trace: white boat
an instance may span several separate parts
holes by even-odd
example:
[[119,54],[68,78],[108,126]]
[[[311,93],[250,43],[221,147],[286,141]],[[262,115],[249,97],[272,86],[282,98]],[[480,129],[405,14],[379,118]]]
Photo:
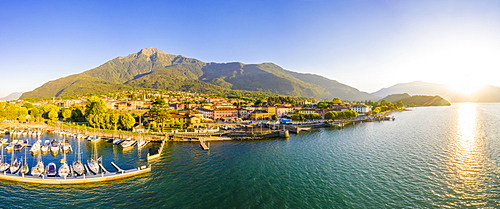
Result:
[[42,160],[38,161],[36,165],[33,168],[32,166],[31,175],[35,176],[39,176],[43,174],[45,170],[44,164]]
[[137,142],[138,147],[141,148],[146,146],[149,142],[150,141],[148,141],[141,140]]
[[50,142],[49,140],[45,140],[44,144],[41,146],[41,151],[42,153],[46,153],[49,152],[50,148]]
[[16,173],[20,170],[22,162],[21,164],[20,160],[19,162],[18,159],[16,159],[10,164],[10,168],[9,169],[11,174],[15,174]]
[[47,176],[51,176],[52,177],[56,176],[57,170],[56,164],[51,162],[51,163],[48,164],[45,170],[46,170],[46,172]]
[[99,173],[99,167],[98,163],[96,159],[90,159],[90,161],[87,161],[87,165],[89,169],[92,173],[97,174]]
[[40,152],[41,146],[41,140],[37,140],[32,146],[30,149],[30,152],[34,155],[38,154]]
[[0,143],[3,147],[3,145],[7,145],[8,143],[8,139],[6,138],[2,138],[0,141]]
[[60,147],[58,143],[54,140],[51,142],[50,149],[50,150],[53,155],[57,155],[60,149]]
[[4,172],[9,169],[10,165],[9,163],[4,162],[4,158],[3,149],[1,149],[1,155],[2,155],[0,159],[0,172]]
[[127,140],[123,142],[122,141],[121,146],[125,148],[134,146],[137,142],[136,140]]
[[117,138],[114,139],[113,142],[114,145],[118,145],[125,141],[126,140],[117,137]]
[[64,161],[59,169],[59,172],[58,173],[60,177],[67,177],[71,175],[71,171],[69,165]]
[[77,160],[73,161],[72,165],[73,171],[74,171],[76,175],[80,176],[84,174],[85,170],[83,163],[81,161],[81,156],[80,141],[78,141],[78,144],[77,149],[78,155]]

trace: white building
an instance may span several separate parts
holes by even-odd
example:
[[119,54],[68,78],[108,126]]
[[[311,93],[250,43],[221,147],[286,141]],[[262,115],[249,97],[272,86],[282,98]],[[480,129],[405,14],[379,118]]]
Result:
[[363,115],[372,111],[372,107],[368,105],[362,104],[351,105],[351,110],[352,110],[360,114],[361,115]]

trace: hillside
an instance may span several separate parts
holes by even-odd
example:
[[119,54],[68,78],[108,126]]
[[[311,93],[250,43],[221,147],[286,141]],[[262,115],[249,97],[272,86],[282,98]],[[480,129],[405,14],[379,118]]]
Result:
[[400,94],[407,93],[411,95],[438,95],[451,102],[500,102],[500,88],[495,86],[487,85],[481,88],[474,92],[467,94],[462,93],[455,90],[451,87],[446,85],[430,83],[419,81],[414,82],[397,84],[387,88],[384,88],[371,94],[378,96],[382,98],[394,94]]
[[382,99],[390,102],[395,103],[399,101],[402,101],[405,105],[410,106],[449,106],[450,102],[439,96],[429,96],[421,95],[409,96],[411,95],[404,93],[406,94],[396,94],[390,95]]
[[208,93],[220,93],[236,90],[255,91],[292,96],[311,97],[326,99],[331,99],[335,97],[339,97],[344,100],[378,100],[379,98],[346,85],[317,75],[299,73],[286,70],[273,63],[251,64],[245,64],[237,62],[231,63],[207,63],[199,60],[178,55],[167,54],[153,47],[149,47],[124,57],[117,57],[91,70],[50,81],[32,91],[24,93],[20,98],[41,98],[67,96],[141,88],[147,88],[178,91],[188,91]]

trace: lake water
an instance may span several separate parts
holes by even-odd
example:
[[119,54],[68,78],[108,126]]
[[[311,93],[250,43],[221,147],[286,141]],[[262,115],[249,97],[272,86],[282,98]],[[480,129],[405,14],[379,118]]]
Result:
[[[43,207],[110,208],[308,208],[429,208],[433,207],[456,208],[470,207],[493,208],[500,206],[500,104],[484,104],[463,103],[445,107],[423,107],[392,114],[397,120],[359,124],[341,129],[325,129],[291,136],[288,140],[280,139],[276,140],[211,142],[211,151],[203,151],[197,143],[167,143],[161,158],[153,162],[153,169],[150,174],[128,179],[95,184],[66,186],[49,186],[0,181],[1,206],[9,208]],[[103,156],[105,166],[111,170],[109,164],[112,160],[126,169],[146,164],[145,156],[149,149],[155,150],[158,146],[154,144],[139,151],[135,148],[128,150],[100,141],[98,151]],[[90,157],[92,144],[85,141],[83,159]],[[56,161],[62,157],[46,156],[47,161]],[[76,157],[71,153],[68,158]]]

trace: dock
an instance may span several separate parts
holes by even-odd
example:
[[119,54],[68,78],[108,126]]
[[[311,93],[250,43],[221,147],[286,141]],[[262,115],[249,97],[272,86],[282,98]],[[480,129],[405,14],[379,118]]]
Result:
[[74,184],[81,184],[102,182],[115,180],[127,178],[151,172],[151,166],[144,166],[133,169],[127,170],[117,173],[110,172],[105,174],[103,173],[100,175],[92,175],[62,178],[60,177],[42,177],[26,175],[24,177],[14,174],[0,173],[0,180],[4,180],[11,181],[28,183],[45,184],[57,185]]
[[204,140],[200,140],[200,144],[204,151],[205,150],[210,150],[209,146],[206,144]]

